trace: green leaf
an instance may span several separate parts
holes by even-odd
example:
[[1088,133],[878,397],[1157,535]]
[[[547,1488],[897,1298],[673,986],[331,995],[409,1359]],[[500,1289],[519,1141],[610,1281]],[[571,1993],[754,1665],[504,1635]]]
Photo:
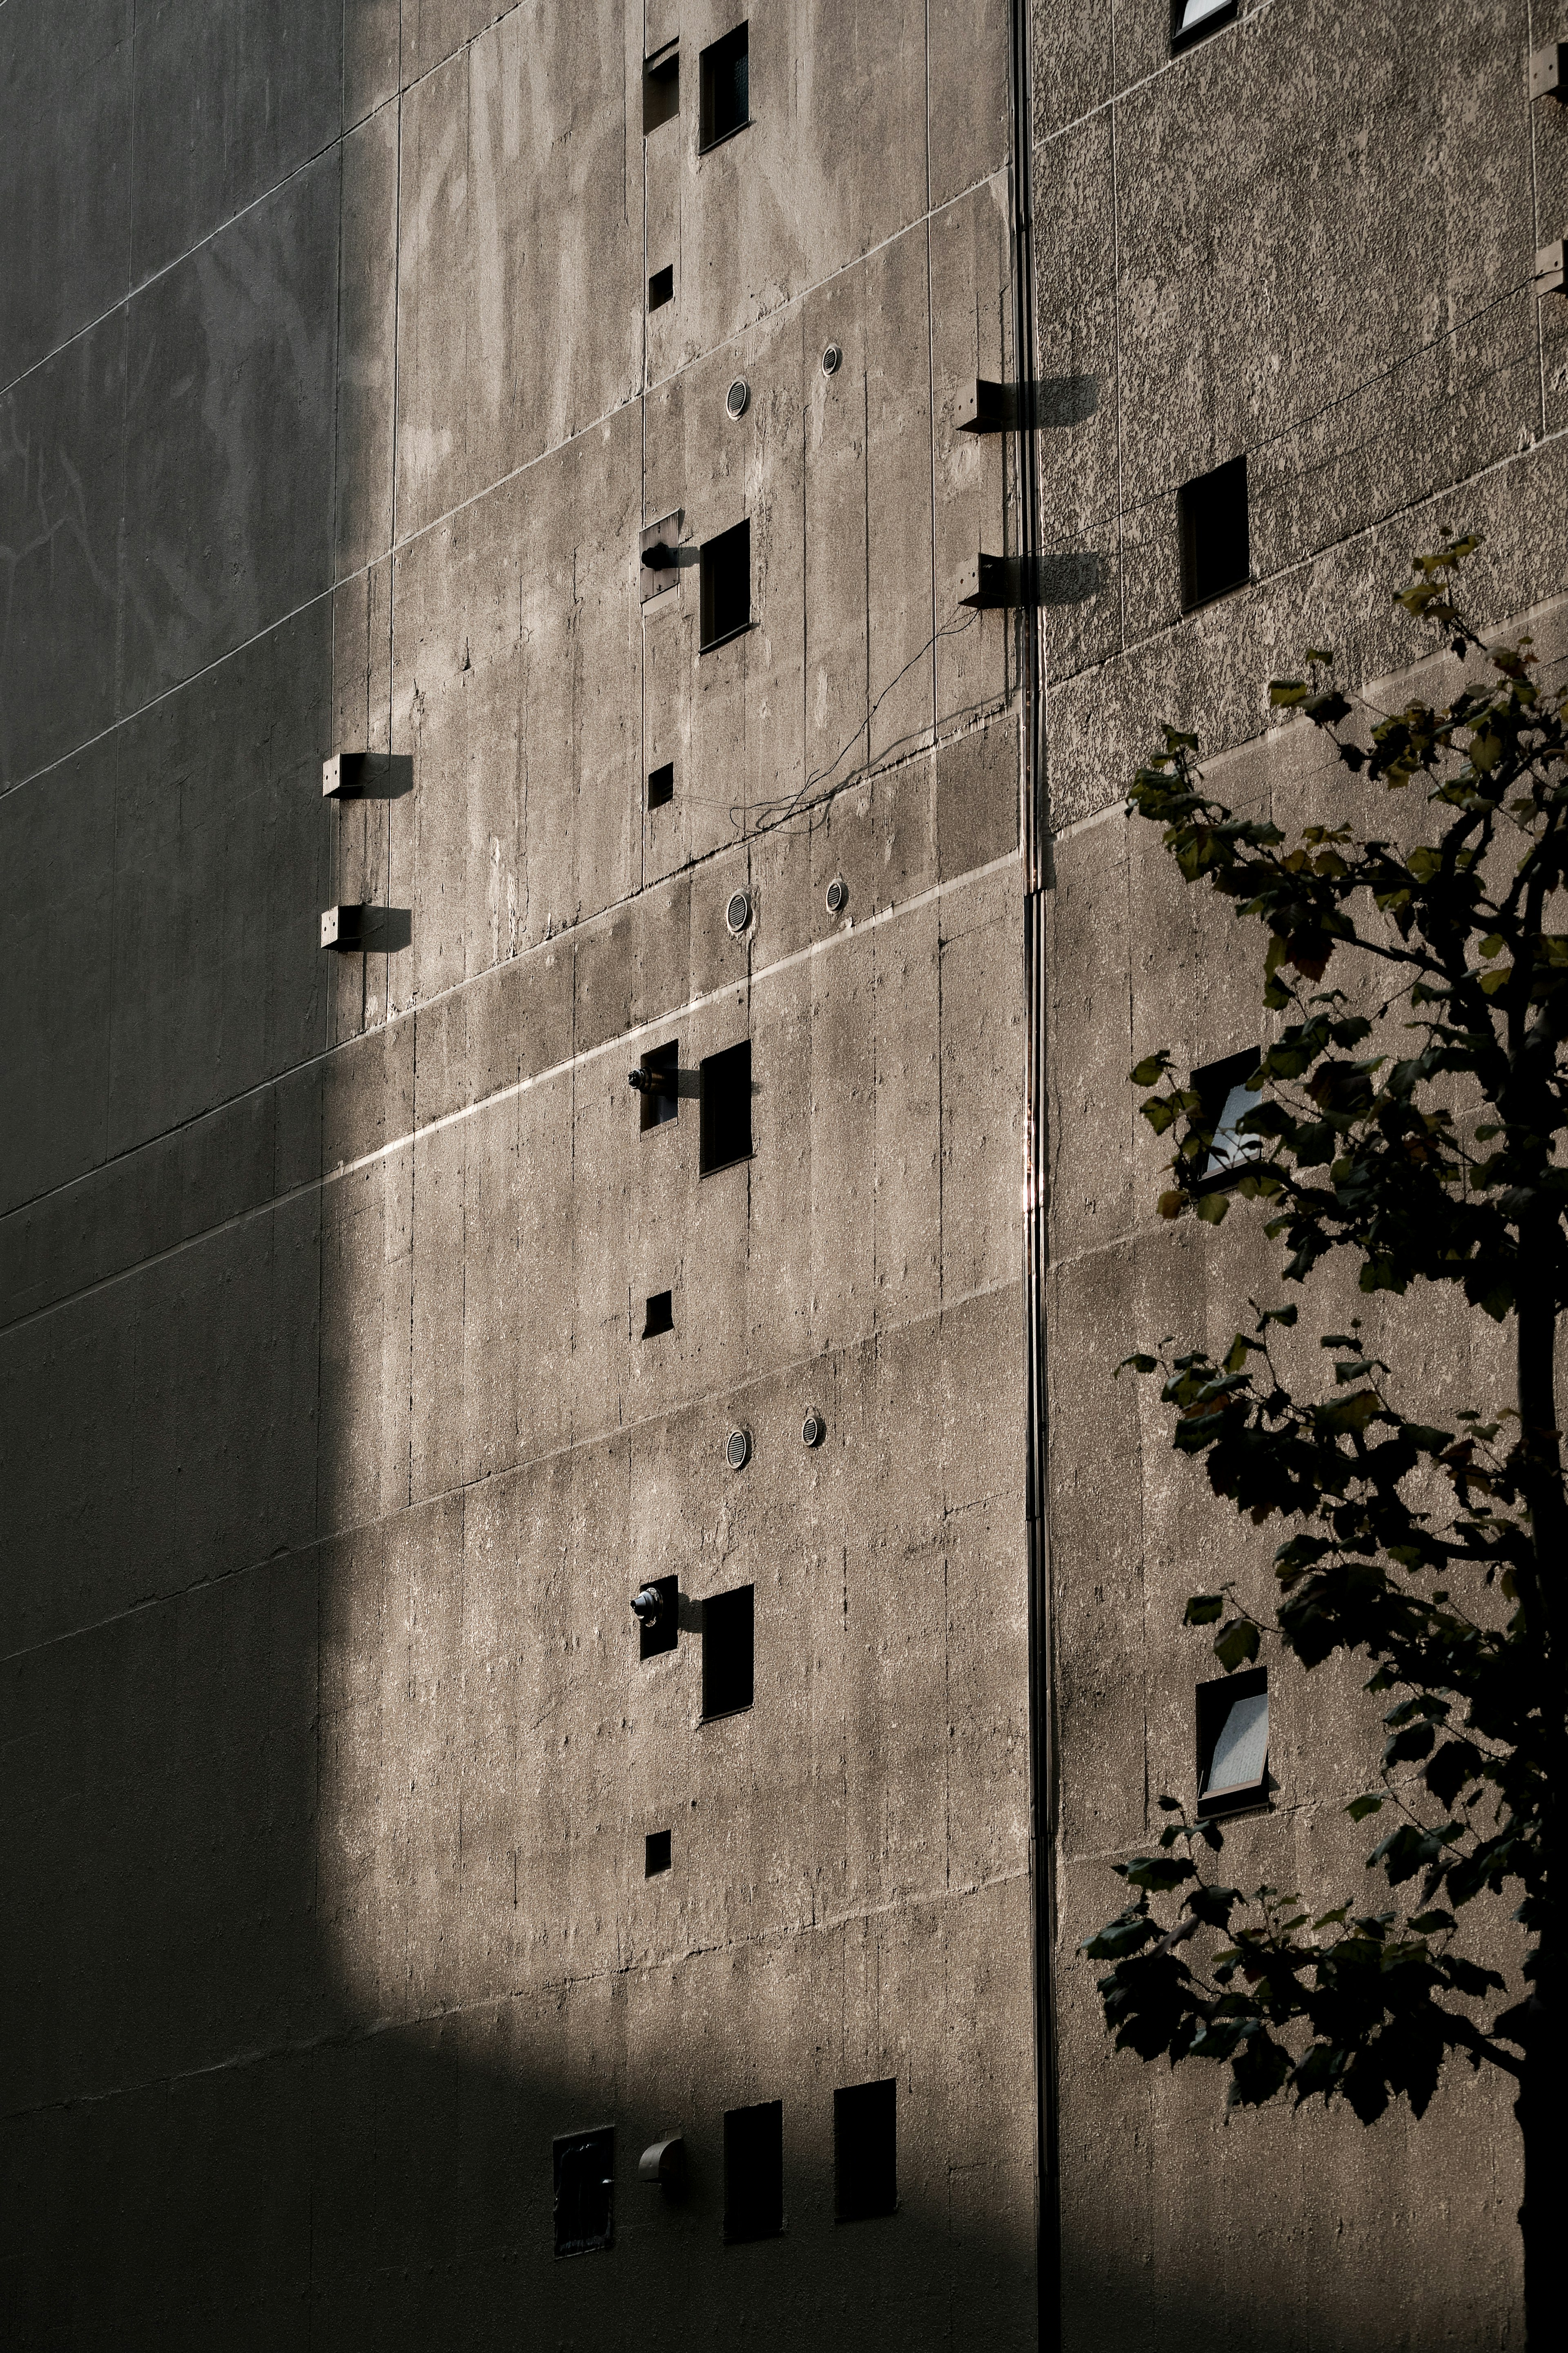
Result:
[[1213,1651],[1227,1673],[1258,1658],[1260,1645],[1259,1630],[1251,1620],[1238,1619],[1231,1621],[1215,1640]]
[[1166,1075],[1170,1061],[1169,1052],[1163,1050],[1140,1061],[1131,1072],[1131,1082],[1135,1085],[1147,1087],[1155,1085]]
[[1194,1205],[1197,1216],[1203,1222],[1216,1227],[1223,1222],[1228,1212],[1229,1201],[1226,1194],[1218,1191],[1211,1191],[1199,1196]]

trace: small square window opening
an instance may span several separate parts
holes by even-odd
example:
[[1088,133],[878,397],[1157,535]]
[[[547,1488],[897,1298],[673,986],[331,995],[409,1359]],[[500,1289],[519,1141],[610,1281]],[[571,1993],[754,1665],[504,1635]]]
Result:
[[639,1132],[644,1133],[677,1120],[679,1113],[679,1041],[668,1041],[642,1054],[639,1066],[646,1078],[639,1095]]
[[669,1872],[671,1866],[671,1831],[665,1830],[647,1834],[645,1838],[645,1877],[651,1877]]
[[563,2257],[609,2248],[613,2236],[614,2130],[607,2128],[560,2137],[553,2142],[553,2208],[555,2256]]
[[674,298],[674,280],[673,265],[667,265],[652,274],[647,280],[647,309],[651,312],[672,302]]
[[679,52],[678,47],[644,63],[644,137],[678,115],[679,103]]
[[674,1651],[679,1643],[679,1577],[673,1575],[659,1578],[647,1580],[660,1598],[658,1617],[650,1626],[639,1620],[639,1658],[643,1660]]
[[1247,585],[1251,574],[1246,458],[1241,456],[1182,487],[1178,499],[1183,578],[1183,609],[1194,610]]
[[782,2102],[775,2101],[727,2112],[724,2116],[724,2238],[730,2244],[778,2236],[784,2229],[782,2129]]
[[1171,25],[1171,46],[1173,53],[1184,48],[1234,19],[1237,12],[1238,0],[1172,0]]
[[707,1720],[747,1710],[753,1704],[754,1588],[749,1585],[707,1599],[702,1609],[702,1716]]
[[700,53],[700,152],[706,152],[749,123],[749,77],[748,26],[744,24]]
[[897,2207],[896,2160],[896,2079],[885,2080],[836,2090],[834,2097],[836,2220],[846,2222],[891,2214]]
[[717,1173],[749,1158],[752,1154],[751,1040],[746,1039],[736,1046],[702,1059],[700,1067],[700,1176]]
[[1215,1190],[1242,1175],[1264,1155],[1264,1138],[1240,1131],[1240,1121],[1262,1105],[1263,1092],[1251,1087],[1261,1057],[1254,1048],[1193,1072],[1191,1084],[1200,1100],[1202,1121],[1213,1130],[1213,1141],[1196,1178],[1197,1190]]
[[666,805],[673,800],[675,789],[674,763],[664,763],[648,773],[647,784],[647,807],[653,809]]
[[1197,1687],[1198,1792],[1200,1812],[1218,1814],[1259,1805],[1267,1801],[1269,1723],[1267,1671],[1259,1668]]
[[672,1332],[674,1327],[672,1291],[667,1290],[647,1297],[645,1324],[641,1336],[645,1340]]
[[751,626],[750,527],[748,519],[702,544],[700,551],[700,650],[710,649],[740,634]]

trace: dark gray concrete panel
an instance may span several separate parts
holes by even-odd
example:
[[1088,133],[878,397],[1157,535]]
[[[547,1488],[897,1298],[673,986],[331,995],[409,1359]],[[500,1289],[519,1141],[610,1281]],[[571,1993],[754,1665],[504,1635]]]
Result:
[[0,874],[5,878],[6,1018],[0,1030],[0,1209],[9,1208],[91,1168],[102,1154],[105,1123],[114,837],[115,746],[106,740],[65,764],[47,779],[0,798]]
[[325,1044],[326,959],[319,950],[319,915],[328,886],[331,811],[321,805],[319,771],[330,709],[330,609],[325,604],[148,712],[122,732],[117,823],[112,1050],[109,1082],[110,1149],[122,1151],[292,1066]]
[[337,322],[339,169],[333,155],[314,165],[149,288],[131,305],[121,709],[130,712],[328,588],[331,564],[334,359]]
[[124,293],[129,279],[128,189],[130,164],[132,0],[8,0],[0,16],[0,386],[12,380]]
[[25,377],[0,402],[0,786],[18,781],[108,726],[114,709],[114,613],[124,409],[125,323],[117,312]]
[[322,0],[155,0],[142,4],[136,25],[133,275],[137,282],[168,265],[324,148],[338,135],[343,28],[341,10]]

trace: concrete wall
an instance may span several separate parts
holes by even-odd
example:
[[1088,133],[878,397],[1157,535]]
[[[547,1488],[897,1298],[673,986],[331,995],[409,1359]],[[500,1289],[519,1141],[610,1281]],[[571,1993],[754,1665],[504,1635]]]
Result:
[[[1276,1534],[1238,1530],[1173,1454],[1156,1395],[1110,1368],[1163,1334],[1224,1351],[1253,1297],[1282,1295],[1259,1215],[1238,1205],[1220,1230],[1153,1216],[1166,1152],[1138,1116],[1130,1065],[1162,1043],[1189,1070],[1259,1042],[1262,937],[1179,881],[1152,828],[1123,815],[1124,785],[1166,719],[1202,735],[1217,794],[1288,826],[1333,817],[1391,830],[1387,803],[1351,798],[1303,728],[1270,728],[1266,684],[1318,643],[1376,707],[1458,690],[1452,659],[1410,670],[1430,647],[1389,594],[1446,526],[1486,532],[1468,592],[1483,626],[1526,615],[1547,658],[1561,659],[1567,491],[1560,388],[1568,308],[1531,290],[1535,247],[1561,234],[1568,127],[1557,107],[1528,104],[1527,50],[1568,23],[1540,5],[1340,7],[1322,0],[1273,0],[1173,59],[1166,0],[1037,0],[1034,12],[1037,369],[1055,405],[1039,439],[1047,585],[1049,806],[1050,1512],[1056,1658],[1058,1922],[1064,2341],[1072,2348],[1362,2348],[1505,2346],[1520,2338],[1517,2140],[1501,2084],[1452,2076],[1425,2122],[1242,2114],[1223,2129],[1221,2070],[1158,2071],[1110,2052],[1079,1941],[1121,1906],[1109,1862],[1147,1844],[1160,1791],[1194,1800],[1194,1686],[1216,1673],[1206,1635],[1180,1626],[1185,1597],[1232,1576],[1263,1607]],[[1270,1649],[1272,1810],[1237,1824],[1224,1875],[1299,1890],[1315,1908],[1361,1897],[1366,1841],[1342,1812],[1376,1765],[1377,1715],[1354,1670],[1300,1672]],[[1182,616],[1176,493],[1181,483],[1244,451],[1249,477],[1253,584],[1198,614]],[[1508,1402],[1508,1366],[1487,1336],[1421,1306],[1381,1319],[1385,1353],[1436,1410]],[[1364,1303],[1324,1277],[1302,1304],[1306,1346]]]
[[[1017,530],[1005,445],[952,433],[965,382],[1011,371],[1004,0],[753,0],[751,129],[697,156],[696,53],[738,14],[715,0],[0,0],[0,879],[14,990],[0,1032],[0,1545],[5,1772],[5,2327],[16,2346],[614,2343],[639,2335],[995,2346],[1034,2341],[1034,2203],[1018,1199],[1022,1134],[1017,637],[1007,616],[956,610],[959,570]],[[652,1573],[678,1572],[686,1600],[755,1582],[758,1697],[750,1715],[699,1725],[699,1641],[640,1665],[628,1597]],[[699,1181],[695,1110],[641,1137],[627,1066],[672,1036],[682,1062],[751,1037],[755,1158]],[[689,543],[751,517],[755,629],[700,659],[694,577],[639,606],[638,528],[679,506]],[[890,2073],[899,2080],[900,2212],[849,2230],[832,2224],[832,2090]],[[760,2246],[721,2243],[722,2111],[784,2099],[787,2232]],[[552,2137],[616,2125],[616,2242],[605,2256],[552,2259]],[[399,755],[398,797],[322,806],[321,756],[362,745]],[[337,899],[390,909],[395,951],[323,955],[318,912]],[[679,34],[683,112],[643,144],[642,56]],[[666,2128],[687,2134],[691,2195],[672,2208],[635,2179],[637,2151]],[[640,1341],[644,1295],[669,1286],[674,1335]],[[673,1830],[674,1871],[645,1882],[643,1833]],[[674,759],[674,802],[645,811],[645,769]],[[645,278],[670,262],[677,301],[648,321]],[[755,918],[737,943],[722,908],[742,884]],[[721,1461],[732,1424],[753,1436],[745,1472]]]

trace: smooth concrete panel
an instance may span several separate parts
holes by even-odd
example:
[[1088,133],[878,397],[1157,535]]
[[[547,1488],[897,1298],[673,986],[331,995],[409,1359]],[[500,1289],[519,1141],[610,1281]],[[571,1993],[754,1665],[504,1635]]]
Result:
[[332,535],[333,362],[337,333],[339,170],[333,154],[308,168],[152,284],[130,307],[127,455],[121,584],[120,708],[130,712],[291,613],[330,586]]
[[343,9],[327,0],[145,0],[135,14],[134,175],[132,192],[132,276],[139,284],[172,263],[330,146],[340,135]]
[[353,574],[389,547],[392,533],[398,132],[396,110],[384,108],[344,138],[341,150],[342,190],[335,474],[337,570],[340,577]]
[[133,0],[11,0],[0,15],[0,216],[7,225],[0,248],[0,386],[6,386],[123,296],[129,281]]
[[16,784],[90,740],[109,725],[115,709],[115,579],[124,446],[126,326],[117,312],[64,347],[0,397],[0,785]]

